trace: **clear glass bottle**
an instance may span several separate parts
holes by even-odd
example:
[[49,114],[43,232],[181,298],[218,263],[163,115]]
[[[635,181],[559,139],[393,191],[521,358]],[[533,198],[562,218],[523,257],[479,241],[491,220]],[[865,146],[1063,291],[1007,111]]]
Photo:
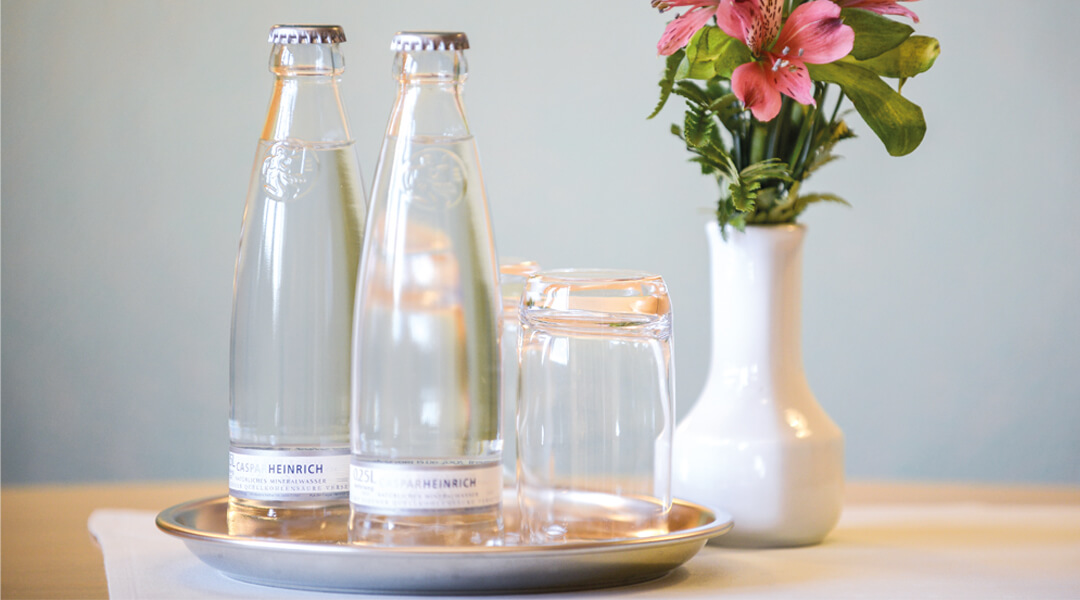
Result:
[[499,433],[499,335],[501,306],[493,241],[477,151],[464,111],[461,92],[468,71],[463,51],[469,44],[464,33],[397,33],[390,48],[396,51],[393,70],[399,85],[376,172],[362,258],[355,319],[350,538],[356,543],[398,545],[470,545],[499,543],[501,532],[501,441]]
[[316,534],[324,517],[347,514],[350,365],[352,319],[365,209],[364,187],[339,88],[344,65],[339,46],[346,38],[339,26],[281,25],[272,27],[270,69],[275,75],[273,93],[255,159],[245,208],[235,277],[230,362],[230,530],[239,535],[305,537],[307,528]]

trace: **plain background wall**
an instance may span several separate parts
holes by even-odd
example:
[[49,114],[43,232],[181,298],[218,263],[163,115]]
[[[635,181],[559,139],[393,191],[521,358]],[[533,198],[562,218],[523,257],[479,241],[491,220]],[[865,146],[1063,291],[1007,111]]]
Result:
[[[654,47],[668,17],[649,9],[648,1],[510,2],[490,0],[280,1],[4,0],[2,14],[2,482],[226,478],[228,356],[231,283],[246,185],[271,88],[266,33],[275,22],[335,22],[347,30],[344,90],[365,177],[369,185],[394,91],[388,42],[398,29],[462,29],[471,37],[468,110],[479,143],[499,252],[558,266],[629,267],[664,274],[675,304],[679,413],[686,413],[703,385],[708,352],[707,254],[703,229],[717,192],[667,130],[682,114],[676,101],[650,122],[661,64]],[[811,386],[846,435],[849,478],[1080,483],[1080,235],[1080,198],[1074,185],[1080,150],[1080,71],[1072,63],[1080,4],[1071,0],[1018,3],[1004,0],[926,0],[910,5],[923,18],[917,32],[939,37],[944,51],[933,71],[908,83],[904,93],[924,108],[930,129],[921,148],[907,158],[891,159],[857,116],[850,121],[861,137],[839,147],[845,158],[816,175],[807,189],[837,192],[855,207],[813,206],[800,220],[809,226],[804,262],[804,353]]]

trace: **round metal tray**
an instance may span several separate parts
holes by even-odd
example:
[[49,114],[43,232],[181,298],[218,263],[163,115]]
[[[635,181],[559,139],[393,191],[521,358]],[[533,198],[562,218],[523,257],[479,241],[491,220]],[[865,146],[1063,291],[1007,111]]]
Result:
[[[187,502],[162,511],[155,520],[160,530],[183,539],[191,551],[202,561],[230,577],[247,582],[273,586],[325,591],[442,594],[559,591],[627,585],[659,578],[691,559],[709,539],[727,532],[732,526],[731,516],[686,501],[674,500],[666,534],[649,537],[547,545],[517,545],[482,547],[379,547],[348,544],[345,520],[329,523],[331,541],[300,541],[235,536],[229,534],[226,520],[227,496]],[[517,501],[509,492],[504,501],[504,520],[509,531],[518,525]]]

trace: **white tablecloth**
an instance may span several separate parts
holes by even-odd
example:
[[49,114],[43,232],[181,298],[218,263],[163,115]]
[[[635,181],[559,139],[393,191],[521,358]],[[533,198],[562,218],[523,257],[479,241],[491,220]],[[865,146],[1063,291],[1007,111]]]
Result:
[[[741,550],[707,546],[688,563],[662,579],[650,583],[601,591],[559,594],[563,598],[765,599],[770,598],[955,598],[1080,599],[1080,506],[1051,506],[948,504],[859,506],[846,508],[838,528],[820,546],[771,550]],[[88,526],[102,548],[111,598],[240,598],[399,598],[403,596],[343,595],[270,588],[234,581],[201,562],[177,539],[156,530],[153,512],[104,509],[92,513]]]

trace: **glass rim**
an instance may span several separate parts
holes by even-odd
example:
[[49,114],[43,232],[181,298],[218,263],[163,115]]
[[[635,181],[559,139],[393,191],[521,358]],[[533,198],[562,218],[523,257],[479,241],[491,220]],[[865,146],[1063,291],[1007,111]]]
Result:
[[544,269],[529,276],[530,281],[535,280],[540,280],[570,284],[589,283],[615,283],[645,281],[663,281],[662,276],[646,271],[630,269],[604,268],[559,268],[555,269]]
[[584,327],[623,328],[619,333],[629,333],[663,326],[670,322],[671,304],[666,283],[660,275],[637,270],[621,269],[591,269],[571,268],[546,270],[529,277],[522,292],[519,307],[519,319],[521,323],[546,324],[552,326],[580,328]]

